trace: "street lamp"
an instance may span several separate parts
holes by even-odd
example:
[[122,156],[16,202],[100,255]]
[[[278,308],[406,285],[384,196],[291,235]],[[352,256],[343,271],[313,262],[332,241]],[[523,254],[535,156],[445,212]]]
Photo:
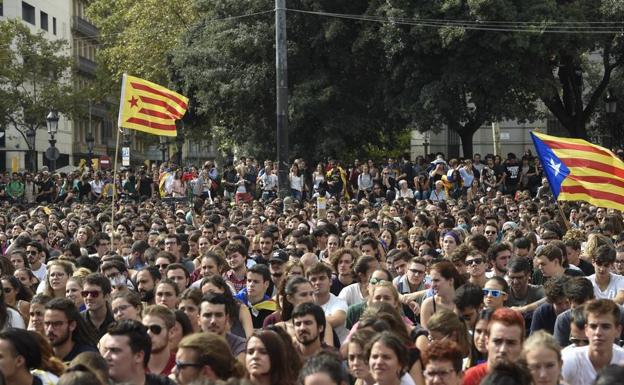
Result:
[[428,132],[424,134],[424,139],[423,143],[424,151],[424,157],[426,161],[427,159],[430,142],[429,141],[429,134]]
[[168,146],[167,137],[163,136],[160,136],[160,148],[162,155],[162,163],[165,163],[166,161],[166,154]]
[[176,159],[178,166],[182,165],[183,156],[182,151],[183,151],[184,139],[184,122],[180,120],[175,123],[179,122],[178,126],[179,126],[176,131],[177,133],[175,141],[176,141],[177,153],[177,159]]
[[617,111],[617,98],[614,94],[612,89],[608,89],[606,95],[604,99],[609,129],[608,131],[609,133],[608,137],[606,141],[609,149],[613,149],[618,140],[615,132],[614,121],[615,116]]
[[50,146],[46,152],[46,156],[50,161],[50,171],[55,171],[56,165],[56,161],[60,155],[58,150],[55,146],[56,143],[55,136],[58,130],[58,126],[59,116],[57,112],[52,109],[48,114],[46,118],[47,122],[47,129],[50,136],[49,142]]
[[31,169],[28,171],[35,172],[36,170],[36,156],[35,145],[36,131],[30,127],[26,132],[26,137],[28,148],[28,155],[29,160],[27,163],[26,167]]
[[93,169],[93,161],[92,163],[93,157],[93,152],[95,141],[95,139],[92,132],[90,130],[87,135],[86,140],[88,152],[88,167],[89,169]]

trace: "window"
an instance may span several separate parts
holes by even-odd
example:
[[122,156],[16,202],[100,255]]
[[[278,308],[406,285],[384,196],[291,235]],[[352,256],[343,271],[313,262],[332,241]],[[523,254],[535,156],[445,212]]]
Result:
[[54,17],[52,18],[52,22],[53,34],[56,35],[57,33],[57,27],[56,18]]
[[35,8],[31,5],[25,2],[22,2],[22,19],[27,22],[34,25],[36,24],[35,19]]
[[48,14],[42,11],[40,13],[40,19],[41,29],[48,31]]

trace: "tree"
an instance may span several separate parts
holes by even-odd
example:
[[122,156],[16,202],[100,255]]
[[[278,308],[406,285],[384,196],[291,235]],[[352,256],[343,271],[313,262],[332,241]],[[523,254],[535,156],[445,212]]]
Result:
[[[392,145],[398,135],[408,129],[407,122],[401,115],[389,113],[394,107],[384,85],[388,71],[381,41],[366,36],[372,31],[369,23],[291,12],[287,14],[290,153],[310,159],[320,159],[325,156],[337,156],[342,159],[367,153],[363,147],[368,143],[384,146]],[[275,139],[275,63],[273,2],[268,0],[228,1],[203,0],[197,2],[200,18],[184,37],[183,46],[174,51],[172,62],[173,78],[179,80],[182,92],[192,99],[190,115],[196,127],[209,132],[223,149],[242,143],[256,156],[274,157]],[[344,0],[294,0],[288,3],[288,8],[355,14],[365,14],[374,10],[373,3]],[[251,17],[227,19],[232,16],[259,13]]]
[[82,98],[74,90],[70,81],[71,71],[71,58],[64,53],[70,52],[67,43],[61,40],[49,41],[41,33],[35,34],[31,33],[28,27],[17,21],[8,20],[0,22],[0,76],[0,126],[12,125],[22,136],[28,145],[30,150],[34,150],[28,142],[26,133],[46,127],[46,117],[49,111],[53,109],[70,117],[78,113],[77,101]]

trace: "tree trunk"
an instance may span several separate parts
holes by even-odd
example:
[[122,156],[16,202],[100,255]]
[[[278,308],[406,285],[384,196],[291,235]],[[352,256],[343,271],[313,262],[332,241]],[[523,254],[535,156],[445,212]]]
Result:
[[475,131],[468,129],[464,128],[463,130],[458,131],[461,140],[463,153],[463,158],[472,158],[473,154],[473,137]]

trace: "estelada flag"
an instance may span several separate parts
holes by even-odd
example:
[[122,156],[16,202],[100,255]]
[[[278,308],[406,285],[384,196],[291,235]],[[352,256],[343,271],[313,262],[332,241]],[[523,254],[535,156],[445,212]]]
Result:
[[552,136],[532,131],[531,135],[538,155],[556,201],[585,201],[598,207],[611,208],[624,211],[624,162],[609,150],[581,139],[565,138]]
[[183,117],[188,107],[188,98],[164,87],[140,78],[123,74],[118,124],[120,128],[133,129],[160,136],[177,136],[175,122]]

